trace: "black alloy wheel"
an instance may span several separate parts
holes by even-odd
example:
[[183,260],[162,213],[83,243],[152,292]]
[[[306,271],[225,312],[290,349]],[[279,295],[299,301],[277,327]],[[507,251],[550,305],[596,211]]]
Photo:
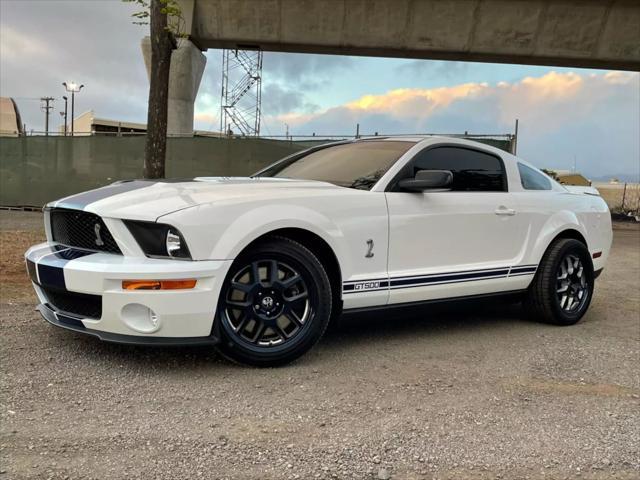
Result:
[[524,305],[531,317],[536,320],[557,325],[571,325],[576,323],[584,316],[590,304],[593,294],[595,280],[592,260],[586,245],[578,240],[562,238],[556,240],[549,246],[542,259],[538,269],[525,297]]
[[223,355],[237,362],[260,366],[274,366],[290,362],[309,350],[320,338],[326,329],[331,311],[331,290],[326,272],[316,257],[304,246],[287,238],[273,237],[240,255],[231,268],[220,295],[216,321],[220,323],[219,327],[223,336],[219,349]]
[[560,308],[567,312],[574,312],[580,309],[581,305],[587,300],[589,293],[585,270],[581,260],[576,254],[567,254],[561,259],[558,269],[556,287],[556,293]]
[[289,265],[274,259],[254,261],[236,273],[232,279],[224,303],[223,318],[242,341],[264,347],[279,345],[291,340],[301,332],[313,314],[307,286],[301,274]]

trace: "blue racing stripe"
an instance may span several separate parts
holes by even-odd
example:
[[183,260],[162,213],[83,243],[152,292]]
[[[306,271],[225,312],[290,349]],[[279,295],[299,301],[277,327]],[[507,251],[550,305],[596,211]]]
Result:
[[532,274],[536,272],[537,270],[537,266],[526,266],[522,267],[513,267],[510,272],[509,276],[513,276],[519,274]]
[[55,246],[50,254],[45,255],[38,260],[36,265],[37,271],[37,278],[36,282],[43,286],[59,289],[66,289],[66,285],[64,277],[64,266],[71,260],[94,254],[95,252]]
[[512,276],[531,275],[535,273],[537,269],[537,265],[526,265],[515,267],[501,267],[489,269],[426,274],[390,278],[389,281],[376,279],[372,280],[364,280],[344,282],[343,289],[343,294],[357,293],[384,290],[388,288],[393,289],[413,288],[426,286],[458,283],[471,281],[486,280],[502,278],[507,278]]
[[157,181],[143,180],[130,180],[119,182],[103,187],[68,197],[53,203],[50,207],[83,210],[90,204],[109,197],[123,193],[151,186],[157,183]]
[[427,285],[433,283],[450,283],[461,280],[469,280],[481,278],[488,278],[506,276],[510,270],[507,269],[500,269],[502,270],[482,271],[476,271],[472,273],[448,274],[443,274],[420,278],[411,278],[391,279],[391,287],[397,287],[406,285],[409,286],[418,286]]
[[59,289],[66,289],[66,286],[64,276],[64,271],[62,267],[53,266],[39,263],[37,266],[38,270],[39,284],[43,286],[48,287]]

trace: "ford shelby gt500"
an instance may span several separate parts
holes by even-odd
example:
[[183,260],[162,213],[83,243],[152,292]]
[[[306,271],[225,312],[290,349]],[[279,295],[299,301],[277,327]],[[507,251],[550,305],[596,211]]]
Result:
[[141,344],[211,344],[234,361],[263,366],[283,364],[303,355],[321,338],[331,319],[345,311],[405,305],[438,300],[515,293],[522,296],[525,311],[540,321],[561,325],[575,324],[585,314],[594,293],[594,281],[605,265],[613,238],[608,207],[594,188],[562,186],[525,161],[493,147],[461,139],[430,137],[378,137],[322,145],[291,155],[247,178],[210,177],[183,181],[124,181],[49,203],[44,209],[47,241],[26,251],[27,269],[40,302],[39,311],[52,324],[114,342]]

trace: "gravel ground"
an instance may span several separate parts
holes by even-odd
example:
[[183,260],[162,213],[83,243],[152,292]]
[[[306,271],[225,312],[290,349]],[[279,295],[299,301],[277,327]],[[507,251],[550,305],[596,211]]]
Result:
[[635,225],[616,225],[612,258],[600,279],[591,309],[579,325],[563,328],[523,321],[519,305],[504,305],[493,301],[392,314],[352,317],[297,363],[280,369],[252,369],[231,365],[206,348],[145,348],[114,346],[48,326],[33,309],[36,300],[27,282],[21,255],[28,245],[43,237],[40,213],[0,212],[0,259],[1,411],[0,478],[136,478],[325,479],[538,478],[630,479],[640,477],[640,348],[640,229]]

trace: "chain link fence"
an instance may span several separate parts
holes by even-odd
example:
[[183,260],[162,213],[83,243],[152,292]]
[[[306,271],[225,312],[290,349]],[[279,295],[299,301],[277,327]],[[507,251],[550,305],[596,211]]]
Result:
[[592,185],[598,189],[602,197],[607,203],[612,213],[638,217],[640,214],[640,183],[602,183],[596,182]]

